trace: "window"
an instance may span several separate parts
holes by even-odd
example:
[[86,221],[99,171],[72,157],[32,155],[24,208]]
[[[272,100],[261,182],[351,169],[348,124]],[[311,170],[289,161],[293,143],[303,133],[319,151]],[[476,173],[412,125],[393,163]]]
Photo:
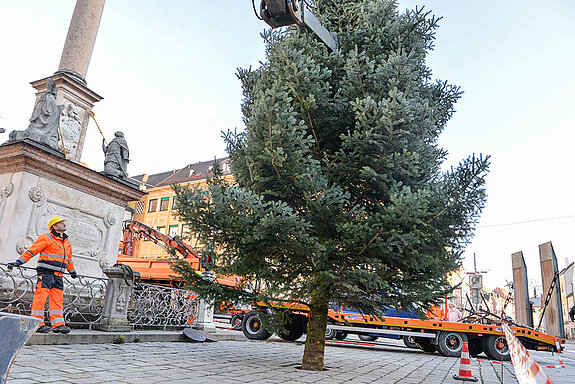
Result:
[[157,206],[157,199],[152,199],[149,201],[148,212],[156,212]]
[[166,234],[166,227],[164,226],[159,226],[156,228],[158,232],[165,234]]
[[165,198],[161,198],[160,207],[160,211],[167,211],[169,206],[169,202],[170,198],[168,197],[163,197]]
[[178,231],[179,225],[175,224],[177,225],[170,225],[169,227],[169,231],[168,235],[171,237],[176,237],[174,236],[178,235]]
[[172,210],[175,210],[176,208],[177,196],[174,196],[172,200]]

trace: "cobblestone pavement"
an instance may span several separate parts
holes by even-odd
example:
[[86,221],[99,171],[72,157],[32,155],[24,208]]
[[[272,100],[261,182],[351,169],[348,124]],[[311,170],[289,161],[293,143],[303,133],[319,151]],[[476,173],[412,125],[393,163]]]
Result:
[[[350,344],[330,344],[326,347],[325,360],[326,371],[320,372],[303,371],[297,368],[303,353],[303,344],[270,340],[265,342],[247,341],[222,341],[215,343],[196,343],[156,342],[152,343],[59,345],[55,346],[39,345],[24,347],[16,358],[8,377],[7,384],[54,383],[93,384],[98,383],[129,383],[133,384],[164,383],[236,384],[243,383],[392,383],[410,384],[463,383],[452,378],[459,370],[459,359],[442,357],[438,354],[425,354],[417,350],[404,348],[402,343],[393,340],[373,343],[371,347],[360,347]],[[472,359],[472,373],[479,379],[479,383],[500,383],[503,369],[503,383],[517,383],[511,363],[497,364],[484,360]],[[556,384],[575,384],[575,352],[568,351],[561,356],[567,368],[550,368],[544,369]],[[533,352],[532,356],[543,365],[558,365],[558,356],[545,352]]]

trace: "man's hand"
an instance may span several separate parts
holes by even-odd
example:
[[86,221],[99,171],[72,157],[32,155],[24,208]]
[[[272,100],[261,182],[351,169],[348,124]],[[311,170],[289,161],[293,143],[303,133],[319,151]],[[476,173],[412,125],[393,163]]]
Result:
[[79,276],[78,275],[77,272],[73,271],[71,273],[70,271],[70,276],[75,279]]
[[13,262],[7,263],[7,267],[9,271],[12,271],[14,267],[17,267],[21,265],[22,263],[20,261],[17,261]]

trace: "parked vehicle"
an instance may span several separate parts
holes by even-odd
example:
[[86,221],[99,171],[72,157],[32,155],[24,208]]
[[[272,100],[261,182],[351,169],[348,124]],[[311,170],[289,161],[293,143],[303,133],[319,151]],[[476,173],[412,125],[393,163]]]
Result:
[[[363,340],[374,340],[379,337],[387,337],[402,338],[406,346],[418,348],[426,352],[438,352],[444,356],[460,357],[464,341],[468,343],[470,356],[476,356],[482,353],[495,360],[510,360],[509,350],[500,324],[455,323],[446,321],[416,319],[412,313],[389,311],[390,316],[374,317],[343,309],[330,308],[328,312],[328,324],[325,339],[343,340],[348,334],[356,334]],[[263,327],[260,316],[267,311],[280,309],[289,311],[291,320],[286,326],[286,333],[278,335],[285,340],[298,340],[306,331],[308,310],[306,306],[299,304],[279,304],[271,306],[259,303],[244,315],[241,326],[245,337],[254,340],[265,340],[273,335]],[[511,324],[510,327],[521,342],[528,349],[561,352],[564,348],[565,341],[526,326]]]

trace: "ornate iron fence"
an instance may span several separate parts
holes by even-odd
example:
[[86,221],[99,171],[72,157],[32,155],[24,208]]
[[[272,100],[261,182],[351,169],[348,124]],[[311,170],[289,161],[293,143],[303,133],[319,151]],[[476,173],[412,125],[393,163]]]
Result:
[[[186,290],[147,284],[138,283],[133,286],[128,309],[128,321],[133,328],[155,328],[170,329],[196,325],[199,306],[199,298],[195,293]],[[72,279],[65,274],[64,279],[64,317],[67,324],[91,329],[102,322],[102,314],[107,286],[109,279],[79,275],[79,279]],[[9,271],[4,263],[0,263],[0,311],[26,315],[30,314],[31,306],[36,284],[36,269],[22,266]]]
[[[102,318],[102,311],[108,279],[80,275],[77,280],[64,275],[64,319],[69,325],[86,326],[91,329],[95,325],[100,323]],[[36,269],[21,266],[9,271],[5,265],[0,265],[0,311],[20,314],[29,315],[36,286]]]
[[140,328],[180,328],[197,324],[197,319],[199,304],[199,300],[197,295],[191,291],[147,284],[138,284],[133,287],[128,314],[128,320],[133,327]]

